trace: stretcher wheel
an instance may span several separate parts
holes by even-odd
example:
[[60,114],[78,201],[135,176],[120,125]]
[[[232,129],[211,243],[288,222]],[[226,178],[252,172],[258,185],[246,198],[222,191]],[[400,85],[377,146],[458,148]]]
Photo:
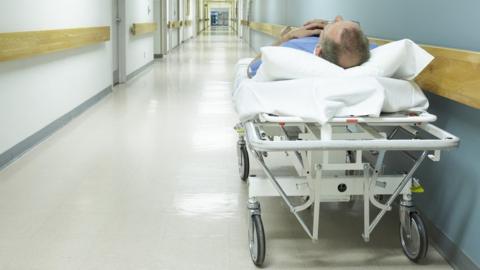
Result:
[[348,209],[350,209],[350,210],[354,208],[355,205],[357,200],[359,200],[359,198],[357,196],[353,195],[352,196],[351,194],[350,199],[346,204]]
[[264,230],[262,220],[260,214],[252,214],[250,219],[249,234],[249,247],[252,261],[255,265],[260,267],[263,263],[265,258],[266,247]]
[[410,215],[411,229],[411,235],[408,235],[405,229],[404,229],[400,223],[400,236],[401,244],[403,251],[408,258],[412,261],[417,263],[426,256],[428,248],[428,239],[425,225],[419,214],[416,212],[412,212]]
[[238,155],[238,161],[240,178],[244,181],[246,181],[249,175],[249,158],[247,148],[245,144],[239,144],[238,149],[237,147]]

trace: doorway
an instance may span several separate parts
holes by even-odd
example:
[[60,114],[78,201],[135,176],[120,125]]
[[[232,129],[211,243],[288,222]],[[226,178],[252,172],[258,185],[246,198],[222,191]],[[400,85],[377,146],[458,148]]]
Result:
[[[168,21],[172,23],[178,24],[180,20],[180,16],[179,11],[180,1],[178,0],[167,0],[169,1],[168,16]],[[179,45],[180,41],[179,27],[177,26],[171,26],[169,30],[169,50],[176,48]]]
[[192,22],[191,21],[191,12],[192,14],[191,7],[191,1],[189,0],[184,0],[182,6],[181,10],[182,10],[184,25],[182,32],[182,43],[186,41],[190,38],[190,33],[192,25],[193,24],[187,24],[188,21]]
[[168,30],[166,26],[168,21],[167,16],[167,0],[154,0],[153,5],[154,3],[154,20],[157,24],[157,29],[154,35],[154,54],[155,58],[161,58],[167,54],[168,47],[167,44],[167,38]]
[[112,84],[115,85],[126,82],[126,53],[125,49],[126,45],[125,14],[125,7],[126,5],[125,0],[112,0],[112,25],[111,29],[112,51],[112,62],[113,80]]
[[210,13],[210,18],[211,26],[229,26],[229,10],[225,8],[214,8],[216,9],[212,9]]

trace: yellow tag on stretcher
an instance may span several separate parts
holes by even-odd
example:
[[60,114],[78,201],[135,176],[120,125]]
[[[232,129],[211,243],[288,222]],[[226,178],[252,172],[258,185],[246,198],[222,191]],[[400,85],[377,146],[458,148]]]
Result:
[[244,135],[245,133],[245,129],[241,127],[237,127],[239,128],[235,128],[236,132],[240,135]]
[[414,184],[416,185],[412,185],[411,190],[412,193],[423,193],[425,191],[423,187],[419,184]]

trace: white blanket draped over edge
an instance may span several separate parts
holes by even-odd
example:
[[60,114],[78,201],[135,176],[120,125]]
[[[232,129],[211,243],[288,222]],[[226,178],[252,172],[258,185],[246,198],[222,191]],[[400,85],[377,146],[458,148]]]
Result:
[[[423,111],[428,108],[428,101],[420,88],[412,81],[373,76],[350,76],[346,77],[338,76],[330,77],[302,78],[290,80],[262,82],[248,79],[246,75],[249,59],[243,59],[237,63],[233,97],[236,109],[239,114],[241,122],[251,119],[262,113],[267,113],[285,116],[296,116],[308,121],[314,121],[323,124],[333,117],[350,116],[365,116],[378,117],[381,112],[394,112],[408,110]],[[415,45],[411,50],[411,54],[417,54],[422,57],[406,57],[407,64],[416,68],[412,71],[419,73],[432,59],[419,47]]]
[[304,79],[270,82],[263,82],[245,81],[241,84],[241,88],[234,97],[236,109],[240,116],[240,120],[243,121],[253,118],[260,113],[268,113],[285,116],[298,116],[307,121],[313,121],[324,123],[334,116],[345,115],[367,115],[378,116],[384,101],[384,91],[382,86],[373,78],[353,78],[353,80],[323,79],[310,78]]

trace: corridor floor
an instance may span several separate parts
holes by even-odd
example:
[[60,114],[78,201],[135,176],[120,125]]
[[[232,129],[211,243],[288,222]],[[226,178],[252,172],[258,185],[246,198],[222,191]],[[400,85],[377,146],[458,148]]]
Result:
[[[0,269],[91,270],[202,269],[255,269],[249,257],[247,239],[246,184],[239,180],[236,157],[236,136],[233,127],[237,119],[231,100],[231,83],[234,64],[240,58],[254,55],[253,51],[233,34],[222,29],[206,33],[185,43],[163,59],[157,61],[144,72],[126,84],[116,87],[113,93],[11,165],[0,172]],[[261,199],[267,242],[266,269],[404,269],[411,268],[434,269],[450,268],[432,246],[425,264],[418,266],[409,262],[400,250],[397,213],[389,214],[374,233],[369,243],[364,243],[360,235],[362,230],[361,202],[356,203],[352,209],[336,204],[327,205],[321,210],[320,239],[314,244],[279,199]]]

